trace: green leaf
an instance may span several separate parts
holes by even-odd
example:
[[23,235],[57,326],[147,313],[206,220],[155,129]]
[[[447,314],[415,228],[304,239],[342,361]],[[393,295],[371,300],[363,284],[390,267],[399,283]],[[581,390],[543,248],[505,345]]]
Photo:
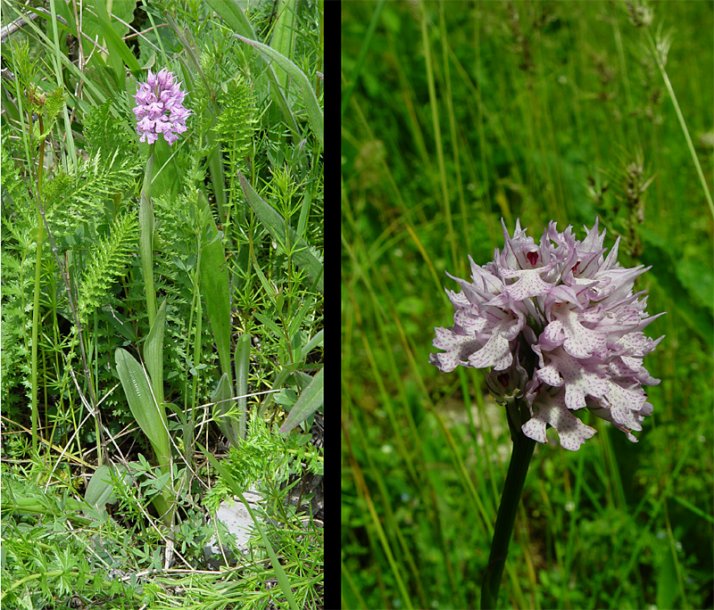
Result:
[[107,59],[116,75],[118,83],[123,85],[125,81],[124,64],[129,67],[132,73],[137,74],[142,70],[138,61],[126,44],[121,36],[129,29],[116,19],[115,15],[121,17],[124,22],[128,23],[133,19],[134,0],[114,0],[112,4],[112,15],[108,13],[106,0],[95,0],[91,9],[84,12],[83,28],[90,37],[96,35],[105,42],[108,53]]
[[293,257],[296,263],[305,270],[311,280],[321,293],[323,289],[323,264],[310,250],[308,246],[284,220],[277,211],[259,196],[244,176],[239,171],[238,176],[247,201],[260,221],[278,243],[282,243],[287,236],[297,248],[293,253]]
[[301,69],[290,60],[269,46],[254,40],[245,37],[238,34],[234,34],[237,38],[255,48],[266,58],[276,63],[294,81],[300,92],[300,96],[304,103],[307,113],[309,123],[321,146],[324,146],[323,118],[323,114],[314,90],[308,78]]
[[288,416],[280,429],[281,433],[285,434],[289,432],[300,423],[305,420],[322,406],[324,402],[324,369],[320,369],[309,384],[303,391],[288,414]]
[[705,258],[698,260],[683,257],[677,261],[676,272],[677,277],[686,288],[695,303],[703,307],[707,308],[710,312],[714,312],[714,280],[711,261],[707,263]]
[[66,93],[63,87],[57,87],[50,93],[46,97],[45,105],[43,109],[44,126],[45,132],[42,137],[46,137],[51,131],[57,117],[64,108],[65,106]]
[[85,266],[78,292],[78,306],[80,319],[85,323],[92,313],[104,303],[107,295],[118,280],[124,276],[135,252],[138,230],[138,225],[136,212],[132,211],[117,216],[112,224],[108,234],[99,238],[92,248],[89,259]]
[[[276,376],[271,388],[274,390],[278,390],[282,388],[295,371],[295,367],[292,364],[281,369]],[[264,413],[272,404],[275,400],[275,392],[267,395],[260,408],[260,414]]]
[[[57,57],[60,63],[64,65],[64,68],[76,78],[84,84],[86,95],[86,101],[93,101],[97,103],[104,103],[107,99],[105,94],[96,86],[93,78],[89,77],[85,74],[86,70],[80,70],[74,61],[72,61],[65,53],[58,53]],[[24,20],[24,25],[28,31],[32,31],[38,38],[40,45],[44,47],[44,53],[48,54],[54,51],[55,47],[53,42],[48,36],[43,29],[38,26],[32,19]],[[49,20],[52,15],[48,12],[46,13],[38,13],[41,19]],[[62,6],[61,2],[58,6]]]
[[86,489],[84,498],[87,503],[100,511],[104,511],[106,504],[113,504],[117,499],[114,490],[114,478],[113,474],[121,472],[122,478],[125,481],[128,475],[125,468],[120,465],[111,465],[103,464],[96,469],[89,482]]
[[164,400],[163,379],[163,342],[166,319],[166,301],[164,300],[161,305],[148,335],[145,341],[143,351],[144,361],[149,374],[154,395],[158,404],[163,404]]
[[[256,34],[239,4],[238,0],[207,0],[207,4],[220,16],[233,31],[250,39],[256,39]],[[266,61],[268,69],[266,73],[271,85],[270,90],[273,101],[279,108],[294,137],[299,137],[300,129],[278,82],[276,74],[270,62]]]
[[238,396],[239,418],[239,434],[241,439],[245,439],[246,433],[247,396],[248,379],[250,359],[251,337],[247,332],[239,338],[236,346],[234,364],[235,368],[236,386],[236,395]]
[[240,437],[238,426],[238,421],[232,416],[225,415],[230,409],[233,403],[232,396],[232,386],[228,375],[224,373],[219,380],[210,398],[214,404],[213,411],[216,420],[220,429],[232,445],[236,445],[239,441]]
[[148,439],[153,449],[159,466],[164,469],[170,465],[171,453],[167,418],[163,404],[158,404],[153,396],[148,375],[145,370],[126,350],[120,348],[115,351],[116,369],[131,411],[137,423]]
[[200,257],[200,289],[206,305],[206,311],[217,348],[222,373],[232,380],[232,374],[230,362],[231,330],[230,292],[228,274],[222,237],[208,208],[208,202],[202,197],[202,204],[206,209],[203,215],[205,222]]
[[648,276],[655,278],[664,293],[669,295],[676,300],[676,308],[671,314],[678,316],[697,334],[707,343],[711,343],[711,333],[706,329],[711,329],[713,321],[711,310],[700,306],[697,299],[693,298],[690,292],[680,279],[677,270],[677,266],[665,242],[653,232],[641,228],[641,234],[646,245],[641,257],[642,262],[653,267]]
[[310,339],[301,349],[301,357],[302,361],[305,361],[312,350],[323,345],[324,341],[323,338],[324,331],[320,330],[317,334]]
[[[273,31],[271,39],[271,47],[284,56],[290,58],[292,57],[297,20],[297,0],[279,0],[278,5],[276,10],[277,18]],[[286,97],[288,97],[288,87],[289,77],[286,72],[282,72],[277,75],[281,85],[285,92]]]
[[656,592],[657,608],[675,608],[674,604],[679,594],[677,579],[677,571],[676,560],[673,556],[671,545],[666,545],[658,555],[659,556],[658,577],[656,578],[657,588]]

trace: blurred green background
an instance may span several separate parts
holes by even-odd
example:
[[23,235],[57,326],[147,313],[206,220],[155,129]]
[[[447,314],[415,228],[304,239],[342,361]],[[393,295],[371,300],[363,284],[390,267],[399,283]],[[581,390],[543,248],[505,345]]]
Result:
[[[667,336],[645,365],[663,384],[647,389],[654,411],[635,445],[608,424],[589,418],[599,433],[574,454],[556,446],[538,446],[529,473],[501,589],[500,606],[523,608],[712,608],[713,458],[712,366],[714,303],[712,211],[691,154],[695,151],[710,191],[714,166],[714,3],[707,1],[643,3],[607,2],[359,2],[346,2],[342,8],[342,339],[343,343],[342,576],[344,608],[475,608],[510,450],[505,414],[484,391],[484,371],[463,370],[444,375],[428,364],[434,326],[451,326],[453,310],[443,290],[457,287],[444,273],[468,278],[468,254],[483,265],[503,242],[500,219],[512,230],[517,217],[537,240],[549,219],[573,225],[579,238],[598,216],[609,248],[621,235],[620,263],[653,265],[635,286],[650,291],[649,313],[669,312],[646,330],[652,337]],[[654,53],[661,58],[692,140],[689,147]]]

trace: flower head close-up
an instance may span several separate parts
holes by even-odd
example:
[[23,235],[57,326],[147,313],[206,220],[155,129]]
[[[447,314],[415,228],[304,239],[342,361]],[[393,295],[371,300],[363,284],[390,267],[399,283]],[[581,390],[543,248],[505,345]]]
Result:
[[166,69],[161,69],[156,75],[149,70],[146,83],[141,83],[135,96],[136,105],[133,110],[137,120],[137,131],[140,135],[140,141],[153,144],[161,134],[169,145],[173,144],[181,133],[186,131],[186,120],[192,112],[183,106],[185,94],[179,83],[175,81],[175,76]]
[[431,355],[430,362],[446,373],[460,366],[491,369],[486,383],[498,400],[518,399],[529,408],[530,418],[521,425],[525,436],[545,444],[547,425],[557,430],[561,446],[574,451],[597,432],[573,414],[585,408],[598,417],[611,422],[636,443],[633,431],[641,431],[643,418],[653,411],[642,386],[660,383],[643,367],[643,359],[663,338],[652,340],[642,330],[662,313],[650,317],[646,311],[647,297],[641,292],[633,292],[635,279],[649,269],[643,265],[626,269],[617,263],[619,237],[608,254],[604,245],[605,231],[598,232],[598,222],[578,241],[569,225],[562,233],[552,221],[537,244],[517,222],[512,237],[504,227],[505,247],[495,251],[494,260],[482,267],[471,261],[472,280],[455,279],[463,289],[459,292],[446,291],[455,309],[453,327],[436,329],[434,346],[443,352]]

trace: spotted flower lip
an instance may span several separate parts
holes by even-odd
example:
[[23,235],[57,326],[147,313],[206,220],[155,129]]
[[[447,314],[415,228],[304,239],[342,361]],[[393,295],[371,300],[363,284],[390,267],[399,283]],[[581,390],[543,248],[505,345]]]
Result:
[[494,260],[481,267],[471,260],[471,280],[452,278],[462,287],[459,293],[446,290],[455,310],[452,328],[436,328],[433,346],[443,351],[430,355],[430,362],[446,373],[460,366],[492,369],[487,385],[501,401],[521,396],[532,415],[521,428],[526,436],[545,444],[547,426],[556,428],[562,447],[574,451],[597,432],[572,413],[583,408],[621,429],[633,443],[637,440],[632,431],[642,431],[642,420],[653,411],[642,386],[660,383],[643,367],[643,360],[664,338],[652,340],[642,330],[663,313],[649,316],[646,311],[647,299],[643,292],[633,293],[634,281],[650,267],[623,268],[617,261],[619,238],[607,254],[604,245],[606,231],[598,232],[598,219],[582,240],[577,240],[570,225],[560,233],[555,222],[550,222],[537,245],[517,221],[512,237],[502,221],[505,241],[503,251],[495,250]]
[[192,112],[183,105],[185,94],[176,80],[174,75],[166,69],[161,69],[156,75],[149,70],[146,82],[140,84],[135,97],[136,106],[133,110],[137,120],[137,131],[140,135],[140,141],[153,144],[161,134],[170,146],[177,140],[180,134],[186,131],[186,120]]

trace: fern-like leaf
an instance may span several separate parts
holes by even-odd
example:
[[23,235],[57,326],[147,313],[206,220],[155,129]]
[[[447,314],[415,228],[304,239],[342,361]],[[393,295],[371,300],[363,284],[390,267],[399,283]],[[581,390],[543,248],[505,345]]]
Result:
[[87,149],[91,154],[102,153],[107,157],[117,150],[120,159],[138,156],[137,138],[129,126],[133,124],[135,120],[134,115],[124,114],[120,108],[112,106],[112,102],[108,101],[103,104],[90,108],[84,118],[83,134],[86,141]]
[[221,143],[229,161],[231,174],[235,174],[237,170],[245,171],[245,160],[251,153],[256,122],[256,113],[254,97],[250,85],[240,76],[228,83],[227,91],[219,99],[219,103],[222,109],[214,128],[217,138]]
[[136,212],[129,212],[117,217],[113,223],[109,235],[100,239],[92,258],[84,271],[79,291],[78,306],[80,319],[84,321],[97,308],[101,306],[104,299],[114,283],[125,274],[128,265],[135,251],[138,237],[138,221]]
[[67,174],[60,174],[45,185],[44,194],[48,223],[61,248],[66,246],[64,239],[85,224],[98,224],[105,215],[106,201],[112,197],[123,192],[135,184],[140,162],[136,157],[118,158],[116,150],[113,155],[105,159],[99,154],[81,164],[75,173]]

